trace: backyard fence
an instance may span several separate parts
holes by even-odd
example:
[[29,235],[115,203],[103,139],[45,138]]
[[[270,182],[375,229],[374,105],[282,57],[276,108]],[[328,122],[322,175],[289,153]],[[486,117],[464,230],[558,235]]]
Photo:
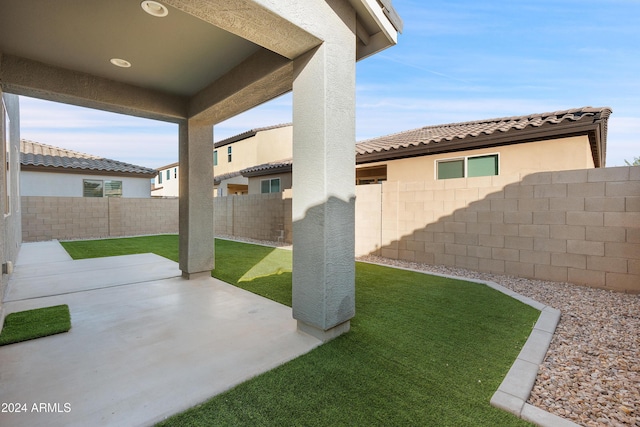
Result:
[[[374,254],[395,259],[444,265],[545,280],[564,281],[620,291],[640,293],[640,167],[619,167],[503,176],[418,182],[390,182],[356,187],[356,255]],[[22,197],[23,241],[111,237],[178,232],[178,199],[159,199]],[[214,225],[216,234],[286,242],[292,242],[291,193],[282,193],[214,198]]]

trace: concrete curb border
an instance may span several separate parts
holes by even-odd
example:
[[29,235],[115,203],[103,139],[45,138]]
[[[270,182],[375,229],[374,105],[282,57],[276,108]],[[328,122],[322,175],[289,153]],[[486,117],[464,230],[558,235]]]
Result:
[[560,319],[561,311],[519,294],[494,282],[426,271],[364,261],[358,261],[431,275],[482,284],[511,297],[540,311],[541,313],[530,335],[510,369],[490,401],[490,405],[511,413],[526,421],[542,427],[581,427],[576,423],[543,410],[530,404],[526,403],[534,386],[539,366],[543,362]]

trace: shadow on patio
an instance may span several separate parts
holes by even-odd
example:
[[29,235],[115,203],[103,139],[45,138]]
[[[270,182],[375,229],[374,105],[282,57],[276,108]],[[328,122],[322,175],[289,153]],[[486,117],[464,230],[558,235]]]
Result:
[[[177,263],[154,254],[143,254],[73,261],[57,242],[24,243],[4,297],[6,313],[68,303],[72,319],[72,329],[67,333],[11,345],[0,348],[0,401],[26,404],[26,413],[2,413],[2,425],[23,426],[148,425],[195,405],[245,380],[307,352],[319,345],[320,341],[297,330],[290,308],[209,277],[189,281],[181,279]],[[38,412],[44,402],[47,410]]]

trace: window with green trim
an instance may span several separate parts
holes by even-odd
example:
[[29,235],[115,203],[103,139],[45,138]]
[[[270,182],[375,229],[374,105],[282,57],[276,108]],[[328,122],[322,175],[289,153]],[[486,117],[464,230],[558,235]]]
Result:
[[464,159],[453,159],[455,160],[439,161],[437,163],[437,175],[438,179],[445,179],[460,178],[464,177]]
[[272,178],[274,179],[269,179],[261,180],[261,192],[262,194],[271,193],[279,193],[280,191],[280,178]]
[[470,177],[489,176],[493,176],[498,175],[498,157],[497,153],[492,155],[469,157],[467,160],[467,176]]
[[436,177],[438,180],[443,179],[448,179],[470,177],[495,176],[499,174],[499,158],[498,154],[488,154],[490,155],[469,156],[461,158],[445,159],[436,161]]

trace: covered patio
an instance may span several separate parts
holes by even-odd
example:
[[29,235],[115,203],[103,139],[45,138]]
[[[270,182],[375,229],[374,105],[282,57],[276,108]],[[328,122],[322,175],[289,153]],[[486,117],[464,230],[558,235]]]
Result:
[[69,332],[0,348],[0,402],[25,403],[27,412],[0,413],[0,424],[10,426],[31,426],[149,425],[195,405],[246,380],[307,352],[321,344],[321,340],[297,330],[290,308],[217,280],[209,276],[186,281],[182,279],[178,264],[154,254],[145,254],[72,261],[59,242],[23,243],[5,298],[6,313],[62,304],[68,304],[72,319],[72,328]]
[[[2,425],[147,425],[195,404],[242,381],[285,362],[346,331],[355,312],[354,219],[355,177],[355,62],[395,44],[402,24],[389,0],[303,0],[292,2],[273,0],[181,0],[141,1],[122,0],[60,1],[10,0],[0,3],[0,94],[2,105],[3,166],[6,160],[7,174],[0,174],[2,189],[0,224],[0,259],[2,266],[0,322],[7,313],[63,303],[70,306],[73,326],[69,333],[0,348],[0,401],[51,404],[47,412],[2,414]],[[180,178],[179,217],[179,264],[151,255],[71,261],[52,243],[20,244],[18,168],[20,129],[18,94],[26,96],[174,123],[178,126]],[[293,91],[294,186],[293,211],[293,310],[210,278],[214,264],[213,195],[213,125],[288,92]]]
[[[294,187],[296,191],[293,202],[294,240],[293,314],[300,328],[326,341],[348,330],[354,311],[354,225],[355,62],[395,44],[402,23],[388,0],[306,0],[290,2],[271,0],[175,0],[149,1],[109,0],[43,2],[36,0],[8,0],[0,4],[0,91],[8,96],[22,95],[174,123],[178,125],[180,180],[179,212],[180,256],[179,268],[183,279],[206,277],[214,266],[213,195],[213,125],[293,90]],[[13,129],[10,144],[15,146],[20,133]],[[7,236],[20,235],[9,230]],[[14,128],[20,120],[11,120]]]

